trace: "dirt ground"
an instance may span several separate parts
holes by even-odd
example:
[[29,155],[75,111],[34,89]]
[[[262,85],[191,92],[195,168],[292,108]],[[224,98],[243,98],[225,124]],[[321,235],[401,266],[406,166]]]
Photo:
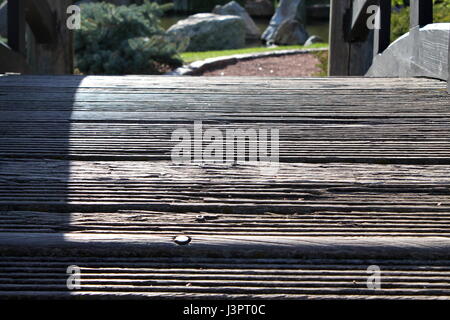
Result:
[[319,64],[319,60],[314,54],[296,54],[277,57],[268,57],[239,62],[233,65],[230,65],[224,68],[205,72],[202,76],[259,76],[266,77],[270,76],[277,77],[305,77],[317,75],[320,71],[320,69],[317,65]]

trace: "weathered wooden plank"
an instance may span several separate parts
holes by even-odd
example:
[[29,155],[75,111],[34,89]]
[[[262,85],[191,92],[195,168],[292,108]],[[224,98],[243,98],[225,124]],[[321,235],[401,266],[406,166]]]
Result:
[[[344,298],[446,298],[449,291],[449,174],[446,165],[407,165],[408,161],[449,161],[448,99],[444,83],[425,79],[251,79],[221,79],[145,77],[57,77],[9,77],[0,77],[0,201],[0,295],[8,297],[50,297],[69,298],[75,295],[109,298],[219,297]],[[174,166],[169,157],[171,132],[178,128],[192,129],[193,120],[205,120],[205,128],[281,127],[281,161],[278,175],[262,178],[258,167],[247,165]],[[87,289],[68,294],[65,284],[66,267],[72,264],[81,265]],[[386,287],[376,294],[366,290],[367,267],[373,264],[381,265]],[[173,242],[173,237],[185,233],[193,238],[188,246],[179,246]],[[377,160],[385,164],[368,164]],[[385,163],[398,160],[398,165]],[[322,163],[307,163],[319,159]]]
[[[268,180],[260,176],[259,168],[248,166],[228,166],[179,167],[167,162],[115,162],[92,163],[71,161],[69,170],[65,161],[20,161],[0,162],[0,203],[3,210],[34,210],[34,212],[1,212],[0,217],[0,232],[24,231],[37,232],[63,232],[71,230],[81,232],[141,234],[174,234],[180,232],[196,234],[313,235],[378,236],[389,235],[444,236],[449,234],[448,221],[448,173],[445,166],[373,165],[330,164],[326,165],[300,164],[281,164],[278,176]],[[36,210],[50,211],[55,213],[36,212]],[[21,172],[14,175],[9,172]],[[116,210],[133,210],[125,212]]]
[[78,233],[147,234],[170,235],[184,233],[191,235],[203,234],[226,235],[305,236],[366,236],[370,237],[381,236],[414,236],[418,237],[441,236],[449,236],[450,232],[448,226],[450,218],[445,212],[391,212],[354,211],[345,213],[341,212],[320,211],[300,214],[286,214],[269,212],[258,214],[251,211],[238,214],[224,213],[209,213],[191,212],[179,213],[167,211],[162,212],[152,211],[129,211],[125,210],[117,212],[100,212],[86,213],[74,212],[70,214],[57,213],[18,211],[4,212],[0,214],[1,227],[0,232],[27,232],[40,233],[76,231]]
[[252,257],[269,258],[296,258],[300,257],[314,259],[320,258],[363,259],[447,259],[450,255],[450,239],[443,237],[427,237],[423,238],[407,237],[366,237],[362,238],[348,237],[279,237],[275,238],[268,236],[235,236],[195,235],[189,245],[181,246],[174,243],[172,236],[104,234],[87,234],[67,233],[63,236],[53,233],[28,234],[16,233],[0,233],[1,249],[2,254],[11,254],[21,255],[31,252],[35,255],[52,253],[52,248],[58,248],[58,255],[66,256],[78,252],[88,256],[162,256],[189,257],[198,256],[248,258]]
[[[450,135],[446,130],[446,123],[431,125],[434,119],[423,120],[419,118],[416,123],[406,124],[400,121],[377,126],[361,124],[365,119],[358,121],[346,121],[353,124],[341,124],[337,121],[316,121],[316,127],[308,125],[303,126],[299,125],[286,126],[281,129],[279,154],[280,162],[322,162],[333,159],[337,161],[383,163],[428,163],[443,164],[448,163],[450,156],[448,139]],[[193,132],[192,125],[167,125],[166,130],[155,129],[152,123],[143,123],[138,127],[119,122],[115,126],[91,123],[89,127],[96,128],[91,131],[83,125],[71,126],[70,138],[62,138],[65,134],[64,123],[53,122],[60,129],[53,131],[30,130],[29,126],[22,131],[22,126],[6,126],[2,131],[11,135],[16,135],[16,138],[0,137],[0,152],[4,157],[37,158],[47,158],[73,160],[151,160],[171,160],[171,149],[177,144],[171,138],[171,132],[179,127]],[[211,126],[225,132],[231,126]],[[276,129],[281,124],[273,123],[269,126]],[[395,131],[396,126],[403,126],[403,131]],[[329,127],[318,132],[317,126]],[[240,127],[246,129],[245,123]],[[429,132],[428,136],[423,132]],[[430,125],[425,125],[428,121]]]
[[[0,151],[4,157],[43,157],[59,159],[165,160],[170,158],[170,151],[174,144],[170,142],[170,135],[176,128],[190,129],[194,120],[203,120],[205,127],[225,130],[233,128],[279,128],[281,136],[280,156],[283,161],[325,162],[330,161],[409,163],[448,163],[448,157],[447,102],[442,83],[421,79],[410,79],[413,88],[406,90],[407,81],[375,80],[373,84],[364,78],[358,86],[356,79],[344,81],[335,79],[306,81],[294,79],[275,79],[269,91],[246,85],[237,78],[225,86],[217,78],[208,83],[199,83],[206,88],[191,84],[189,79],[173,78],[174,82],[167,82],[166,78],[146,78],[126,77],[124,81],[130,88],[119,85],[115,77],[89,77],[82,81],[75,77],[82,85],[76,92],[67,87],[44,87],[47,77],[25,77],[22,84],[17,83],[15,77],[7,77],[5,84],[14,85],[15,90],[1,89],[0,108],[3,135]],[[57,84],[73,85],[68,78],[60,77]],[[377,99],[383,86],[383,105],[379,104]],[[254,80],[258,86],[264,86],[264,80]],[[54,123],[50,126],[42,126],[42,122]],[[177,99],[170,93],[177,89]],[[334,85],[337,89],[329,89],[328,85]],[[327,90],[320,89],[326,82]],[[363,84],[372,86],[364,90]]]
[[82,299],[108,300],[125,299],[138,299],[147,300],[151,299],[160,300],[173,300],[180,299],[184,300],[199,299],[212,300],[216,299],[229,300],[269,299],[282,300],[293,300],[297,301],[306,300],[365,300],[370,299],[395,300],[448,300],[447,295],[444,293],[433,295],[422,295],[418,294],[400,295],[378,295],[346,294],[314,294],[314,292],[294,294],[238,294],[202,293],[162,292],[158,293],[142,292],[110,292],[100,291],[94,292],[90,291],[82,292],[70,292],[72,293],[53,291],[8,291],[4,292],[0,292],[0,296],[11,296],[19,299],[23,298],[32,299],[59,299],[57,300],[72,299],[78,297]]
[[[136,298],[212,298],[293,298],[323,299],[325,298],[344,299],[348,297],[363,299],[371,298],[394,299],[444,298],[448,296],[448,278],[450,274],[450,267],[447,260],[399,260],[373,259],[369,260],[327,259],[290,259],[285,257],[277,259],[231,258],[161,257],[157,258],[139,257],[116,257],[112,258],[75,256],[31,257],[4,256],[0,263],[0,295],[11,297],[50,297],[67,298],[75,296],[98,298],[117,298],[121,297]],[[76,264],[81,268],[82,288],[69,292],[65,286],[67,266]],[[381,290],[367,290],[367,267],[371,265],[378,265],[382,273],[382,283]]]
[[135,76],[60,76],[56,78],[52,76],[11,76],[0,78],[1,87],[34,87],[51,89],[56,88],[71,88],[75,89],[86,88],[95,88],[102,91],[104,88],[127,89],[131,90],[146,89],[156,90],[161,88],[178,89],[176,90],[196,88],[206,92],[212,89],[219,89],[224,92],[232,90],[252,88],[262,90],[285,89],[299,90],[310,89],[327,90],[331,88],[336,89],[348,89],[369,90],[373,91],[383,89],[402,89],[417,90],[430,88],[435,89],[444,87],[441,82],[422,78],[403,78],[399,79],[379,78],[352,78],[344,77],[322,78],[270,78],[252,77],[250,82],[242,77],[210,77],[206,78],[198,77]]

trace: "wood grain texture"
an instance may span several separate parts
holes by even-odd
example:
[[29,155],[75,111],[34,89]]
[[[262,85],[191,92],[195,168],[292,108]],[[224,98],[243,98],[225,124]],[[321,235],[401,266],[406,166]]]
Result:
[[[45,298],[68,299],[78,298],[89,299],[294,299],[299,300],[310,299],[385,299],[400,300],[423,299],[449,299],[450,264],[444,260],[429,261],[425,260],[402,260],[296,259],[275,259],[183,258],[124,258],[116,257],[104,258],[80,257],[9,257],[0,262],[0,297],[32,298],[39,299]],[[68,292],[65,286],[67,278],[66,270],[68,266],[77,264],[81,270],[81,288]],[[367,267],[371,265],[378,265],[382,272],[382,284],[380,290],[367,289]]]
[[[449,297],[450,207],[450,160],[449,99],[444,82],[425,79],[312,78],[308,79],[136,77],[1,76],[0,81],[0,297],[106,298],[233,298],[338,299],[354,297],[360,299],[444,299]],[[193,131],[193,122],[203,120],[204,129],[278,128],[280,132],[280,160],[278,173],[268,176],[261,175],[260,167],[250,164],[205,164],[175,165],[170,158],[172,148],[171,133],[178,128]],[[65,269],[70,264],[80,265],[86,274],[85,288],[70,293],[65,286]],[[381,292],[370,292],[365,285],[366,268],[379,263],[386,272],[385,287]],[[182,234],[191,236],[191,243],[185,247],[175,244],[172,238]]]
[[1,247],[0,254],[21,256],[36,255],[71,256],[89,256],[106,257],[110,256],[159,257],[184,257],[247,258],[300,258],[323,259],[329,258],[338,259],[422,259],[427,260],[450,259],[450,237],[396,237],[392,236],[374,237],[322,237],[284,236],[271,237],[265,236],[235,236],[221,235],[217,236],[210,233],[192,236],[192,241],[187,245],[179,245],[174,242],[172,236],[166,235],[122,234],[91,234],[65,233],[63,237],[56,233],[21,233],[5,232],[0,234]]

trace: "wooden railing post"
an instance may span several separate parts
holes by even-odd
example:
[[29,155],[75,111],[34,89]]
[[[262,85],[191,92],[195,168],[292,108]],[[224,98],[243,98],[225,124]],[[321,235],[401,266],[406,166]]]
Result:
[[[373,30],[369,28],[368,20],[372,15],[370,6],[378,6],[380,0],[361,0],[357,1],[353,0],[332,0],[331,5],[330,38],[330,49],[329,72],[330,76],[364,76],[372,64],[374,49],[374,34]],[[383,49],[385,39],[389,39],[389,35],[385,35],[381,33],[381,46]],[[390,24],[382,26],[390,32]]]
[[448,84],[448,92],[450,95],[450,40],[449,38],[449,42],[448,57],[448,80],[447,78]]
[[8,22],[8,44],[11,49],[22,54],[26,54],[25,34],[25,30],[26,26],[25,21],[25,14],[26,0],[13,0],[8,2],[7,20]]
[[410,28],[412,29],[418,26],[421,27],[425,26],[425,25],[433,23],[433,0],[410,0]]
[[56,35],[56,22],[55,17],[52,13],[51,9],[47,0],[42,0],[38,1],[27,1],[26,20],[32,31],[38,43],[51,43],[55,41]]
[[350,8],[352,0],[331,0],[330,29],[329,70],[329,76],[343,76],[348,75],[350,55],[350,43],[346,41],[346,37],[347,27],[344,22],[345,21],[344,17]]
[[73,2],[73,0],[30,0],[40,4],[37,6],[29,5],[29,15],[28,17],[30,29],[27,33],[27,37],[29,49],[27,58],[29,63],[32,68],[32,73],[39,74],[69,74],[73,73],[73,34],[72,30],[68,29],[66,23],[68,16],[67,9]]
[[374,55],[381,53],[390,45],[391,21],[391,12],[392,8],[391,4],[391,0],[380,0],[379,6],[379,16],[380,22],[379,29],[374,29]]

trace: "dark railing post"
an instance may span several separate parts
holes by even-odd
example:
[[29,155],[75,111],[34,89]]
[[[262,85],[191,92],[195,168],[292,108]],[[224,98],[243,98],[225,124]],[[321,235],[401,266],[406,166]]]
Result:
[[22,54],[25,54],[26,47],[25,42],[25,12],[26,0],[13,0],[8,2],[7,20],[8,22],[8,44],[11,49]]
[[410,28],[412,29],[418,26],[421,27],[425,26],[425,25],[433,23],[433,0],[410,0]]
[[330,25],[330,35],[329,72],[329,76],[348,76],[349,71],[350,53],[350,43],[346,41],[347,26],[345,22],[346,14],[351,7],[351,0],[331,0]]
[[392,8],[390,0],[380,0],[379,13],[379,29],[374,30],[374,56],[378,54],[383,52],[390,44],[391,22],[391,12]]
[[448,57],[448,80],[447,78],[448,84],[448,92],[450,95],[450,40],[449,38],[449,42]]

